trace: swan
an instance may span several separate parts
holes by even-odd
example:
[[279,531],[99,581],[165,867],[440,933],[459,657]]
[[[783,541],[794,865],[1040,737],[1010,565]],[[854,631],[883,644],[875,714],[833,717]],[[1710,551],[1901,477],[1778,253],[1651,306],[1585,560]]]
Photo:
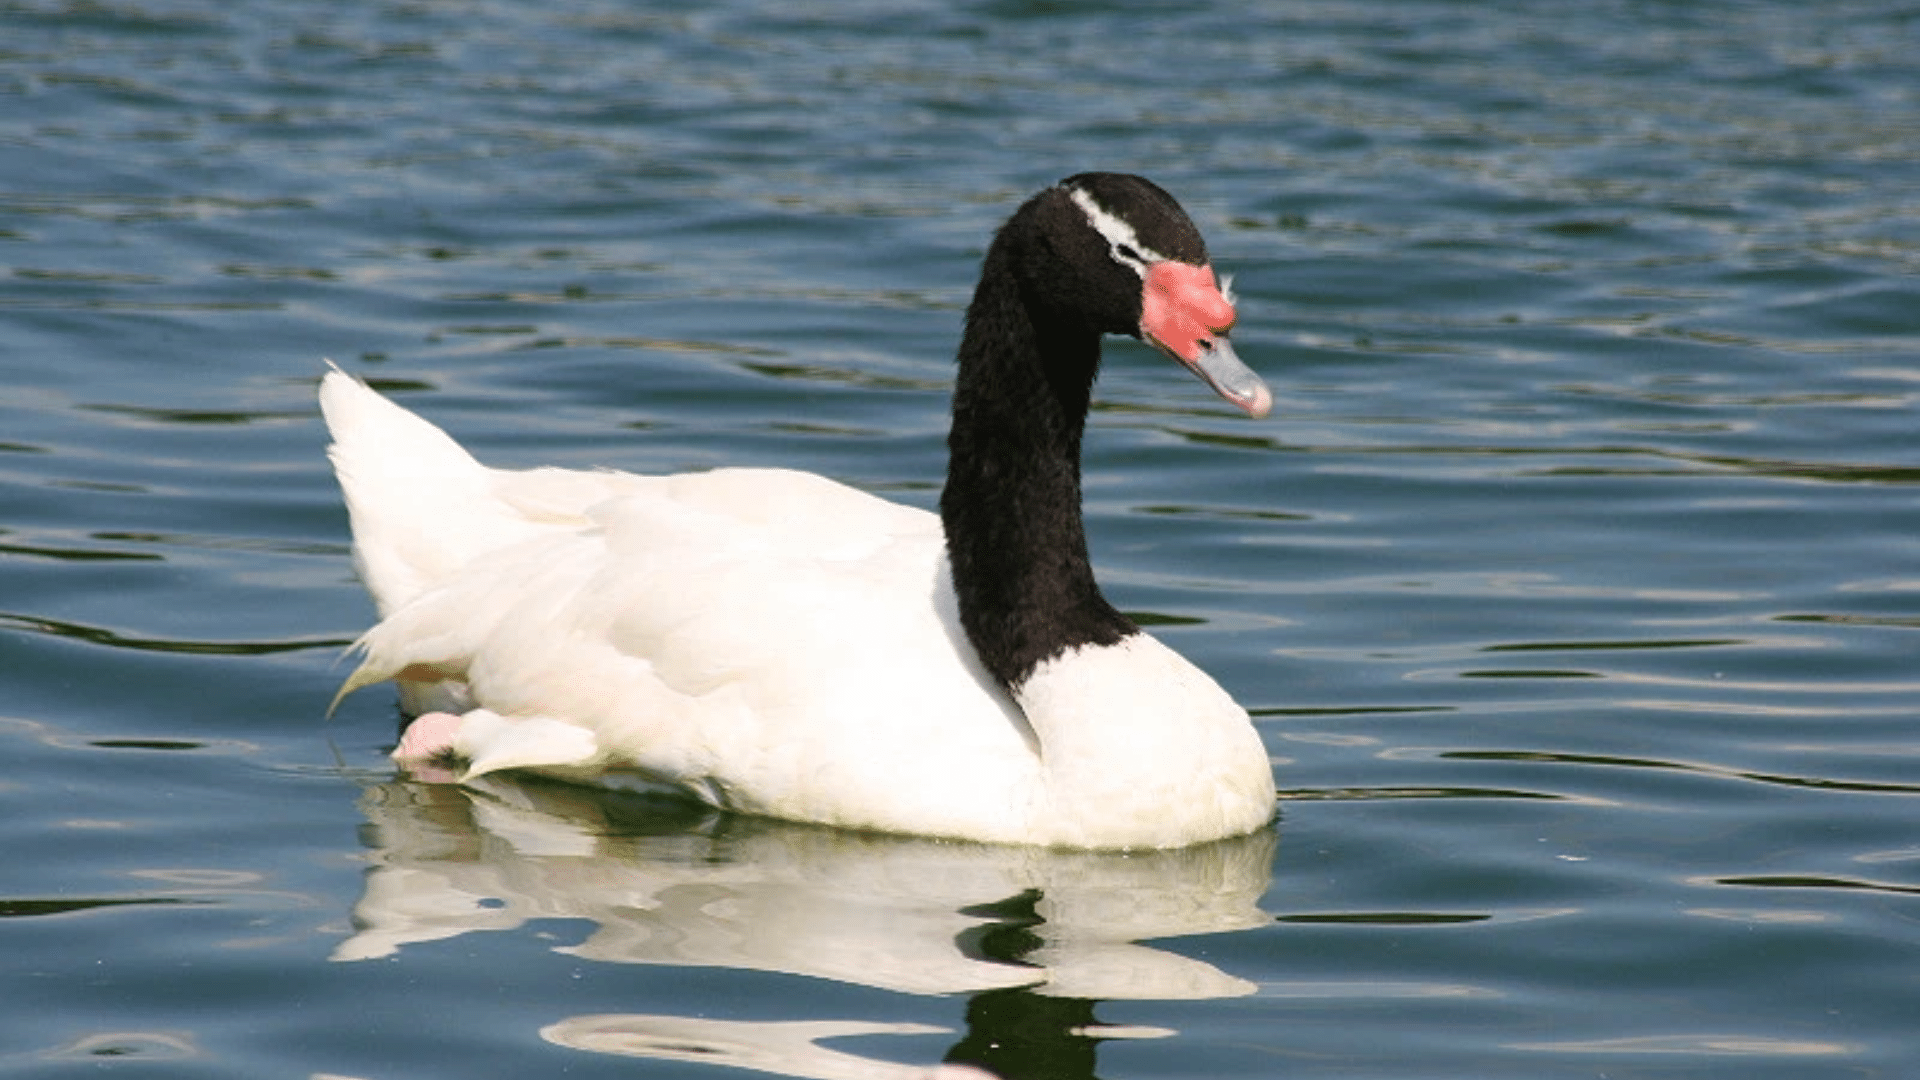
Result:
[[411,717],[393,757],[422,778],[460,781],[520,769],[578,783],[683,793],[728,811],[845,828],[965,840],[1093,849],[1171,848],[1248,833],[1269,823],[1277,806],[1270,760],[1246,712],[1208,675],[1135,625],[1102,597],[1089,562],[1080,506],[1080,445],[1103,333],[1134,334],[1189,368],[1225,399],[1256,419],[1270,410],[1271,394],[1228,343],[1236,309],[1188,215],[1166,191],[1140,176],[1086,172],[1034,194],[998,230],[987,252],[958,350],[947,482],[936,514],[892,503],[814,474],[775,468],[732,468],[670,476],[483,466],[443,432],[334,366],[318,391],[354,539],[354,562],[380,617],[355,645],[365,657],[336,696],[392,679]]

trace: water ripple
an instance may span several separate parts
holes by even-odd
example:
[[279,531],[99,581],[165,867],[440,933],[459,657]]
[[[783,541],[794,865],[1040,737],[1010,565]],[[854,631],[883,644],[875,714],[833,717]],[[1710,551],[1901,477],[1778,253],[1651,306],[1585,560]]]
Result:
[[1817,875],[1751,875],[1712,878],[1709,884],[1776,889],[1820,889],[1855,890],[1904,895],[1920,895],[1920,885],[1913,885]]
[[135,636],[104,628],[37,616],[0,612],[0,625],[18,630],[115,648],[149,652],[208,655],[258,656],[319,650],[336,652],[352,644],[354,639],[349,637],[319,637],[273,641],[215,641],[169,639]]
[[1723,779],[1733,779],[1822,791],[1872,794],[1920,795],[1920,784],[1808,777],[1743,770],[1701,763],[1590,754],[1543,751],[1454,750],[1438,752],[1437,757],[1453,760],[1512,762],[1676,771]]

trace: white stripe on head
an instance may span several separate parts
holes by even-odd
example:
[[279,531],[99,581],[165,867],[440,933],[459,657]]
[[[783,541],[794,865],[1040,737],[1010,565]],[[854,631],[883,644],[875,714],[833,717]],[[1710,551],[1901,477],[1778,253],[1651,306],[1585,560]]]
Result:
[[1131,268],[1145,280],[1149,264],[1170,260],[1165,256],[1142,244],[1131,224],[1099,205],[1086,190],[1072,186],[1068,191],[1070,198],[1083,212],[1092,228],[1108,241],[1111,256],[1115,261]]

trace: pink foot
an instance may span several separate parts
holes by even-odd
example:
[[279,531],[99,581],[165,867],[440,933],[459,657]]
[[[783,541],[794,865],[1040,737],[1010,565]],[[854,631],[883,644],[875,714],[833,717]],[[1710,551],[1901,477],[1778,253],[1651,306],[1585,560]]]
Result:
[[417,779],[429,782],[453,782],[457,777],[439,764],[454,753],[454,742],[463,722],[463,717],[447,712],[431,712],[420,715],[409,724],[390,757]]

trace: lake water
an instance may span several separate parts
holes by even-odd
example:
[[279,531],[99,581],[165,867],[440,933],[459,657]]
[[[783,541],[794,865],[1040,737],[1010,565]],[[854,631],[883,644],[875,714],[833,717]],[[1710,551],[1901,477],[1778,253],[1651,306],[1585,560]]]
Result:
[[[1090,1077],[1905,1077],[1920,1064],[1920,8],[1882,1],[1623,2],[980,3],[16,0],[0,4],[0,1074],[9,1077],[713,1077]],[[1090,541],[1109,596],[1213,673],[1256,714],[1285,802],[1274,831],[1220,846],[1129,859],[890,840],[736,820],[531,782],[469,791],[396,778],[392,693],[364,690],[326,719],[344,648],[369,622],[311,393],[325,356],[374,381],[499,464],[685,470],[727,463],[798,465],[925,507],[938,497],[952,347],[987,235],[1026,193],[1090,167],[1145,172],[1185,201],[1241,295],[1238,348],[1275,386],[1275,416],[1250,422],[1133,341],[1112,343],[1087,442]]]

